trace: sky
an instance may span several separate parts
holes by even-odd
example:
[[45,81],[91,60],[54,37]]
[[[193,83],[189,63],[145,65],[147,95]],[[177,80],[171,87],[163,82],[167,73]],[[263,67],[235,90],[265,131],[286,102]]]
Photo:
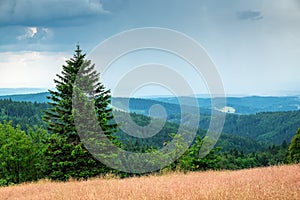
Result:
[[[151,27],[158,27],[170,29],[180,32],[194,39],[204,48],[215,65],[222,80],[226,95],[300,95],[300,58],[300,0],[227,0],[223,1],[215,0],[96,0],[0,0],[0,88],[17,88],[22,87],[53,88],[55,75],[61,72],[62,66],[73,54],[77,43],[79,43],[84,52],[89,55],[95,47],[106,39],[121,32],[136,28]],[[113,90],[116,84],[112,82],[122,75],[114,72],[150,62],[173,66],[180,71],[190,83],[197,94],[210,92],[205,87],[205,78],[197,77],[186,69],[189,65],[174,56],[158,52],[144,51],[123,58],[114,64],[115,70],[108,70],[103,80],[107,87]],[[139,95],[153,95],[160,90],[156,86],[149,89],[145,88],[138,91]],[[162,94],[164,89],[160,89]]]

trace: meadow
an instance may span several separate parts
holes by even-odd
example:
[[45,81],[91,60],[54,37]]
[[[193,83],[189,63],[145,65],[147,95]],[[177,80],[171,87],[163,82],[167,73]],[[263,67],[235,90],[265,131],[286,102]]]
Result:
[[111,177],[94,178],[86,181],[79,181],[71,180],[67,182],[54,182],[43,180],[36,183],[28,183],[0,188],[0,200],[13,199],[55,199],[59,200],[68,199],[286,199],[290,200],[295,199],[300,199],[300,164],[296,165],[290,165],[248,169],[236,171],[218,171],[190,172],[185,174],[180,172],[172,172],[161,175],[154,175],[122,179]]

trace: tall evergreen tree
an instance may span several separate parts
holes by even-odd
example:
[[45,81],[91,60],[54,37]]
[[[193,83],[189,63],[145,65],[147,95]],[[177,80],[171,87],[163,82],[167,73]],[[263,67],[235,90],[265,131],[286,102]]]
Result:
[[115,138],[111,135],[116,131],[117,125],[112,122],[113,118],[112,111],[109,106],[111,100],[110,91],[105,89],[104,85],[99,80],[100,74],[96,72],[94,64],[91,64],[91,61],[85,59],[86,54],[83,54],[78,44],[74,56],[63,65],[63,69],[61,75],[57,74],[58,80],[54,80],[56,87],[55,91],[49,90],[50,94],[49,98],[51,107],[46,111],[43,120],[48,124],[48,128],[51,133],[60,136],[58,137],[52,137],[47,157],[51,164],[49,177],[55,179],[66,180],[72,176],[74,178],[86,178],[97,175],[108,170],[108,168],[94,158],[83,145],[75,126],[74,117],[74,113],[76,113],[72,105],[72,97],[74,92],[78,92],[75,81],[79,78],[83,78],[88,90],[81,91],[81,95],[88,99],[93,101],[95,113],[94,113],[101,128],[106,136],[111,139]]
[[90,94],[86,94],[89,98],[93,98],[95,106],[97,118],[98,118],[99,124],[106,135],[110,135],[116,131],[117,125],[110,122],[113,118],[112,111],[109,107],[110,101],[110,90],[106,90],[103,84],[99,80],[100,74],[95,71],[95,64],[91,65],[91,61],[85,59],[86,54],[82,54],[82,52],[78,44],[74,56],[69,60],[66,61],[67,65],[63,65],[62,75],[57,74],[58,80],[54,80],[56,87],[56,91],[49,90],[50,96],[49,96],[51,108],[46,111],[43,119],[48,125],[49,132],[64,136],[68,138],[69,143],[79,144],[80,140],[74,124],[74,118],[72,104],[72,96],[76,78],[80,70],[82,76],[85,76],[85,80],[89,80],[91,83],[86,85],[91,85],[92,89]]

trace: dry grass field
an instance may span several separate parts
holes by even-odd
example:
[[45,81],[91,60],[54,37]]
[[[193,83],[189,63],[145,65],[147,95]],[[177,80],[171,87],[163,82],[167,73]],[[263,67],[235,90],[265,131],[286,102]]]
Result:
[[8,187],[0,188],[0,200],[11,199],[55,199],[59,200],[66,199],[132,199],[136,200],[143,199],[235,199],[294,199],[300,199],[300,165],[292,165],[290,166],[284,166],[252,169],[236,171],[213,171],[190,173],[186,174],[178,173],[172,173],[159,176],[135,177],[126,179],[106,178],[101,178],[84,181],[72,181],[64,183],[45,181],[41,181],[37,183],[30,183]]

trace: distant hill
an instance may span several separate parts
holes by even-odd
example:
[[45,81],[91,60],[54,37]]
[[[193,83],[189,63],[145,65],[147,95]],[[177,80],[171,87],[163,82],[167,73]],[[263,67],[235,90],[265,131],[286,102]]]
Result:
[[25,94],[33,94],[40,93],[48,91],[48,89],[44,88],[0,88],[0,96],[12,95]]
[[[235,109],[236,113],[234,114],[227,114],[223,132],[224,133],[253,139],[257,141],[272,144],[280,144],[285,140],[289,142],[296,131],[300,126],[300,98],[295,96],[287,97],[261,97],[254,96],[250,97],[231,97],[227,98],[227,106]],[[181,123],[181,107],[178,103],[177,99],[173,97],[164,97],[160,98],[149,99],[123,98],[113,98],[113,108],[120,111],[134,113],[148,116],[150,107],[159,103],[164,108],[167,114],[167,120],[172,123],[179,124]],[[49,96],[48,92],[43,93],[0,96],[0,99],[10,99],[14,101],[36,102],[43,103],[48,101],[47,96]],[[210,99],[204,98],[198,98],[201,113],[200,128],[204,129],[208,129],[211,116],[210,115],[211,112],[210,107],[211,104]],[[187,111],[195,109],[196,108],[191,106],[187,103],[191,100],[187,96],[183,103]],[[187,121],[193,124],[193,115],[188,114],[184,116],[185,123]],[[129,100],[129,108],[125,105]],[[226,139],[233,139],[232,137]]]
[[[260,142],[279,145],[285,140],[289,142],[300,126],[300,113],[299,109],[294,111],[265,112],[254,114],[227,114],[223,130],[223,134],[235,135],[233,136],[223,138],[229,142],[226,144],[220,144],[220,146],[232,146],[238,149],[245,147],[249,151],[253,147],[260,149],[259,145],[253,142]],[[148,116],[148,112],[150,107],[156,104],[160,104],[165,108],[167,115],[167,121],[173,125],[170,126],[174,128],[174,124],[178,125],[183,122],[191,124],[195,124],[195,119],[193,115],[189,114],[182,116],[180,106],[175,103],[162,103],[156,100],[146,99],[113,98],[115,109],[124,112],[129,112]],[[37,94],[9,95],[0,97],[0,99],[10,99],[14,101],[20,102],[20,101],[29,103],[32,102],[42,103],[47,101],[46,96],[49,96],[49,93],[39,93]],[[244,98],[240,102],[245,102],[245,99],[249,101],[248,107],[259,107],[253,102],[256,98],[261,100],[257,104],[261,105],[266,104],[267,100],[277,99],[277,105],[285,100],[290,103],[295,97],[265,98],[265,97],[260,98],[254,97],[252,98]],[[209,110],[201,109],[200,122],[199,127],[204,130],[208,129],[211,116]],[[0,110],[5,114],[7,109],[12,113],[12,110],[19,108],[19,104],[7,103],[11,104],[8,108],[0,105]],[[21,116],[23,112],[21,109],[20,113],[13,117]],[[129,108],[125,107],[127,101],[129,101]],[[195,108],[187,105],[187,109],[193,109]],[[166,133],[171,133],[175,132],[170,129]],[[34,116],[36,113],[30,113],[29,116]],[[29,104],[34,107],[38,104]],[[47,104],[42,106],[43,108],[47,106]],[[207,112],[203,114],[204,110]],[[153,144],[157,142],[154,140]],[[201,102],[203,99],[199,99]],[[141,118],[138,115],[137,118]]]
[[[27,124],[31,127],[38,126],[43,126],[45,125],[42,120],[43,111],[50,107],[45,103],[19,102],[13,101],[9,99],[5,99],[0,101],[0,123],[3,123],[5,121],[12,121],[13,126],[19,125],[23,130],[27,130]],[[170,141],[172,140],[171,133],[177,133],[179,125],[175,123],[166,122],[162,130],[158,133],[152,137],[148,138],[139,138],[133,137],[124,132],[120,129],[116,134],[121,142],[125,145],[129,146],[132,144],[138,143],[140,147],[151,147],[161,148],[164,146],[163,142]],[[252,152],[260,150],[263,150],[267,147],[248,137],[240,137],[233,135],[223,134],[220,139],[218,144],[222,149],[226,150],[235,149],[239,151],[248,152]],[[150,122],[150,118],[142,115],[131,113],[132,119],[138,124],[142,126],[146,125]],[[203,137],[207,131],[198,129],[198,134]],[[124,117],[126,117],[125,113],[121,112],[120,114]],[[138,131],[134,129],[133,131]]]
[[[237,114],[253,114],[261,112],[270,112],[287,111],[291,111],[300,110],[300,97],[296,96],[276,97],[268,97],[252,96],[247,97],[227,97],[226,100],[227,108],[219,108],[220,110],[227,111],[233,111]],[[198,98],[198,103],[201,108],[210,109],[211,107],[211,98]],[[162,97],[160,98],[152,98],[152,100],[160,101],[167,103],[179,104],[176,97]],[[189,100],[190,102],[191,97],[184,97],[182,101],[184,105],[189,105]]]
[[[222,108],[221,107],[211,108],[211,98],[197,98],[201,113],[206,114],[210,114],[211,109],[215,109],[222,112],[240,114],[253,114],[263,112],[295,111],[300,110],[300,97],[296,96],[276,97],[270,97],[251,96],[247,97],[226,97],[226,107]],[[177,97],[166,97],[144,98],[133,98],[129,99],[116,97],[117,98],[113,98],[113,105],[116,109],[128,111],[130,108],[130,112],[135,112],[141,114],[148,115],[148,111],[151,106],[156,104],[160,104],[171,114],[178,113],[181,109]],[[4,95],[0,96],[0,99],[8,99],[10,98],[15,101],[22,101],[39,102],[41,103],[46,102],[49,100],[45,97],[50,95],[47,91],[42,93],[19,94],[9,95]],[[194,109],[190,104],[191,98],[189,97],[181,97],[181,103],[189,109]],[[125,108],[128,99],[130,103],[128,108]]]
[[[119,98],[113,98],[112,103],[114,107],[115,108],[123,111],[130,112],[134,112],[138,114],[147,115],[151,107],[155,105],[161,105],[165,110],[168,116],[173,115],[180,114],[182,109],[187,113],[192,113],[198,107],[194,107],[189,105],[185,105],[181,106],[175,103],[169,103],[150,99],[130,98],[121,98],[117,97]],[[201,114],[210,114],[212,110],[208,109],[204,108],[200,108]],[[129,108],[126,106],[129,101]]]
[[49,100],[45,97],[49,96],[49,94],[48,92],[44,92],[42,93],[26,94],[20,94],[10,95],[0,96],[0,99],[10,99],[14,101],[18,101],[33,102],[44,103],[48,101]]

